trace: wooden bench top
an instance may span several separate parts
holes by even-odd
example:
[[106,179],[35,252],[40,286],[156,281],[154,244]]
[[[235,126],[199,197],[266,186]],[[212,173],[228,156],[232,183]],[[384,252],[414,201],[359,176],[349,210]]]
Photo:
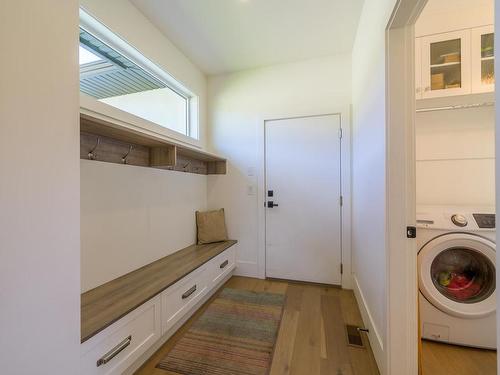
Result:
[[228,241],[202,245],[193,245],[176,252],[86,292],[81,295],[81,339],[82,343],[107,327],[158,294],[220,253],[237,243],[237,241],[230,240]]

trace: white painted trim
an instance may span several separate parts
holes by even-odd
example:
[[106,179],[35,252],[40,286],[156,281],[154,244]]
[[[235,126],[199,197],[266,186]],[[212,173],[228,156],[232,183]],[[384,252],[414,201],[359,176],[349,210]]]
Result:
[[114,124],[118,127],[126,129],[147,135],[151,135],[171,142],[184,145],[190,147],[194,147],[201,150],[201,141],[187,136],[131,114],[114,107],[98,101],[90,96],[80,92],[80,113],[98,119]]
[[352,144],[352,104],[345,111],[341,113],[342,140],[341,145],[341,192],[343,197],[342,218],[342,261],[343,267],[342,282],[341,286],[345,289],[353,289],[352,256],[351,246],[352,236],[352,192],[351,188],[352,178],[352,160],[351,156]]
[[[496,197],[496,213],[500,212],[500,162],[499,158],[496,158],[495,165]],[[500,151],[500,111],[495,111],[495,127],[496,131],[495,140],[495,148],[497,155]],[[498,286],[496,290],[497,311],[496,319],[497,339],[498,344],[500,341],[500,313],[498,313],[500,310],[500,291]],[[500,43],[500,22],[496,22],[495,27],[495,44]],[[500,20],[500,7],[497,0],[495,8],[495,19]],[[500,73],[500,59],[496,57],[494,70]],[[500,90],[495,90],[495,101],[500,104]],[[500,285],[500,272],[496,272],[496,285]],[[500,231],[496,231],[496,244],[500,243]],[[500,372],[500,355],[497,355],[497,371]],[[496,269],[500,269],[500,257],[497,257],[496,262]]]
[[253,277],[251,278],[257,277],[255,276],[259,274],[259,266],[258,262],[247,261],[237,260],[236,263],[236,268],[234,273],[236,276]]
[[386,104],[387,125],[386,138],[386,232],[387,243],[386,264],[386,325],[385,364],[383,374],[392,375],[418,375],[418,352],[417,257],[416,240],[406,238],[406,225],[415,225],[416,219],[415,148],[415,46],[414,23],[428,0],[400,0],[397,4],[387,28],[386,39]]
[[342,287],[346,289],[352,289],[352,263],[351,240],[351,154],[352,143],[351,130],[351,106],[344,106],[327,113],[302,113],[272,114],[261,117],[259,121],[260,126],[257,127],[257,165],[256,169],[257,183],[258,211],[258,273],[253,273],[263,280],[266,276],[266,248],[265,243],[266,211],[263,203],[266,201],[265,190],[266,183],[265,178],[265,123],[272,120],[330,115],[339,115],[341,120],[341,127],[343,130],[343,138],[341,144],[341,182],[342,180],[341,192],[344,198],[344,204],[342,208],[342,260],[343,264]]
[[369,331],[367,335],[369,339],[372,350],[378,366],[381,373],[386,373],[383,370],[385,365],[384,356],[385,358],[384,350],[384,346],[383,341],[377,329],[370,311],[366,302],[365,298],[355,274],[352,275],[353,285],[353,289],[356,300],[359,307],[364,325]]

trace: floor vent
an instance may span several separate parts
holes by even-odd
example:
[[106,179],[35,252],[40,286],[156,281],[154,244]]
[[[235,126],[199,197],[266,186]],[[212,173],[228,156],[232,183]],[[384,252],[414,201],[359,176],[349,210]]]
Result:
[[361,335],[360,327],[351,325],[346,325],[346,331],[347,335],[348,345],[356,347],[364,347]]

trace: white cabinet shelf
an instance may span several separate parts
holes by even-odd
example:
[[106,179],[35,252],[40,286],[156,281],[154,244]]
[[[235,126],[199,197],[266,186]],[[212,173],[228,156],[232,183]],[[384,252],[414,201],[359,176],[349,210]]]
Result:
[[437,34],[416,38],[415,48],[416,92],[416,99],[425,99],[490,92],[494,92],[494,47],[493,26],[485,26],[476,28]]

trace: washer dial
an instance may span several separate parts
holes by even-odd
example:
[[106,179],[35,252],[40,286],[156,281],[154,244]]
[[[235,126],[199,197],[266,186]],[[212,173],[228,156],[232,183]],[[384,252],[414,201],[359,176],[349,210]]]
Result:
[[452,223],[459,227],[466,227],[468,223],[467,219],[465,216],[458,214],[454,214],[451,218]]

